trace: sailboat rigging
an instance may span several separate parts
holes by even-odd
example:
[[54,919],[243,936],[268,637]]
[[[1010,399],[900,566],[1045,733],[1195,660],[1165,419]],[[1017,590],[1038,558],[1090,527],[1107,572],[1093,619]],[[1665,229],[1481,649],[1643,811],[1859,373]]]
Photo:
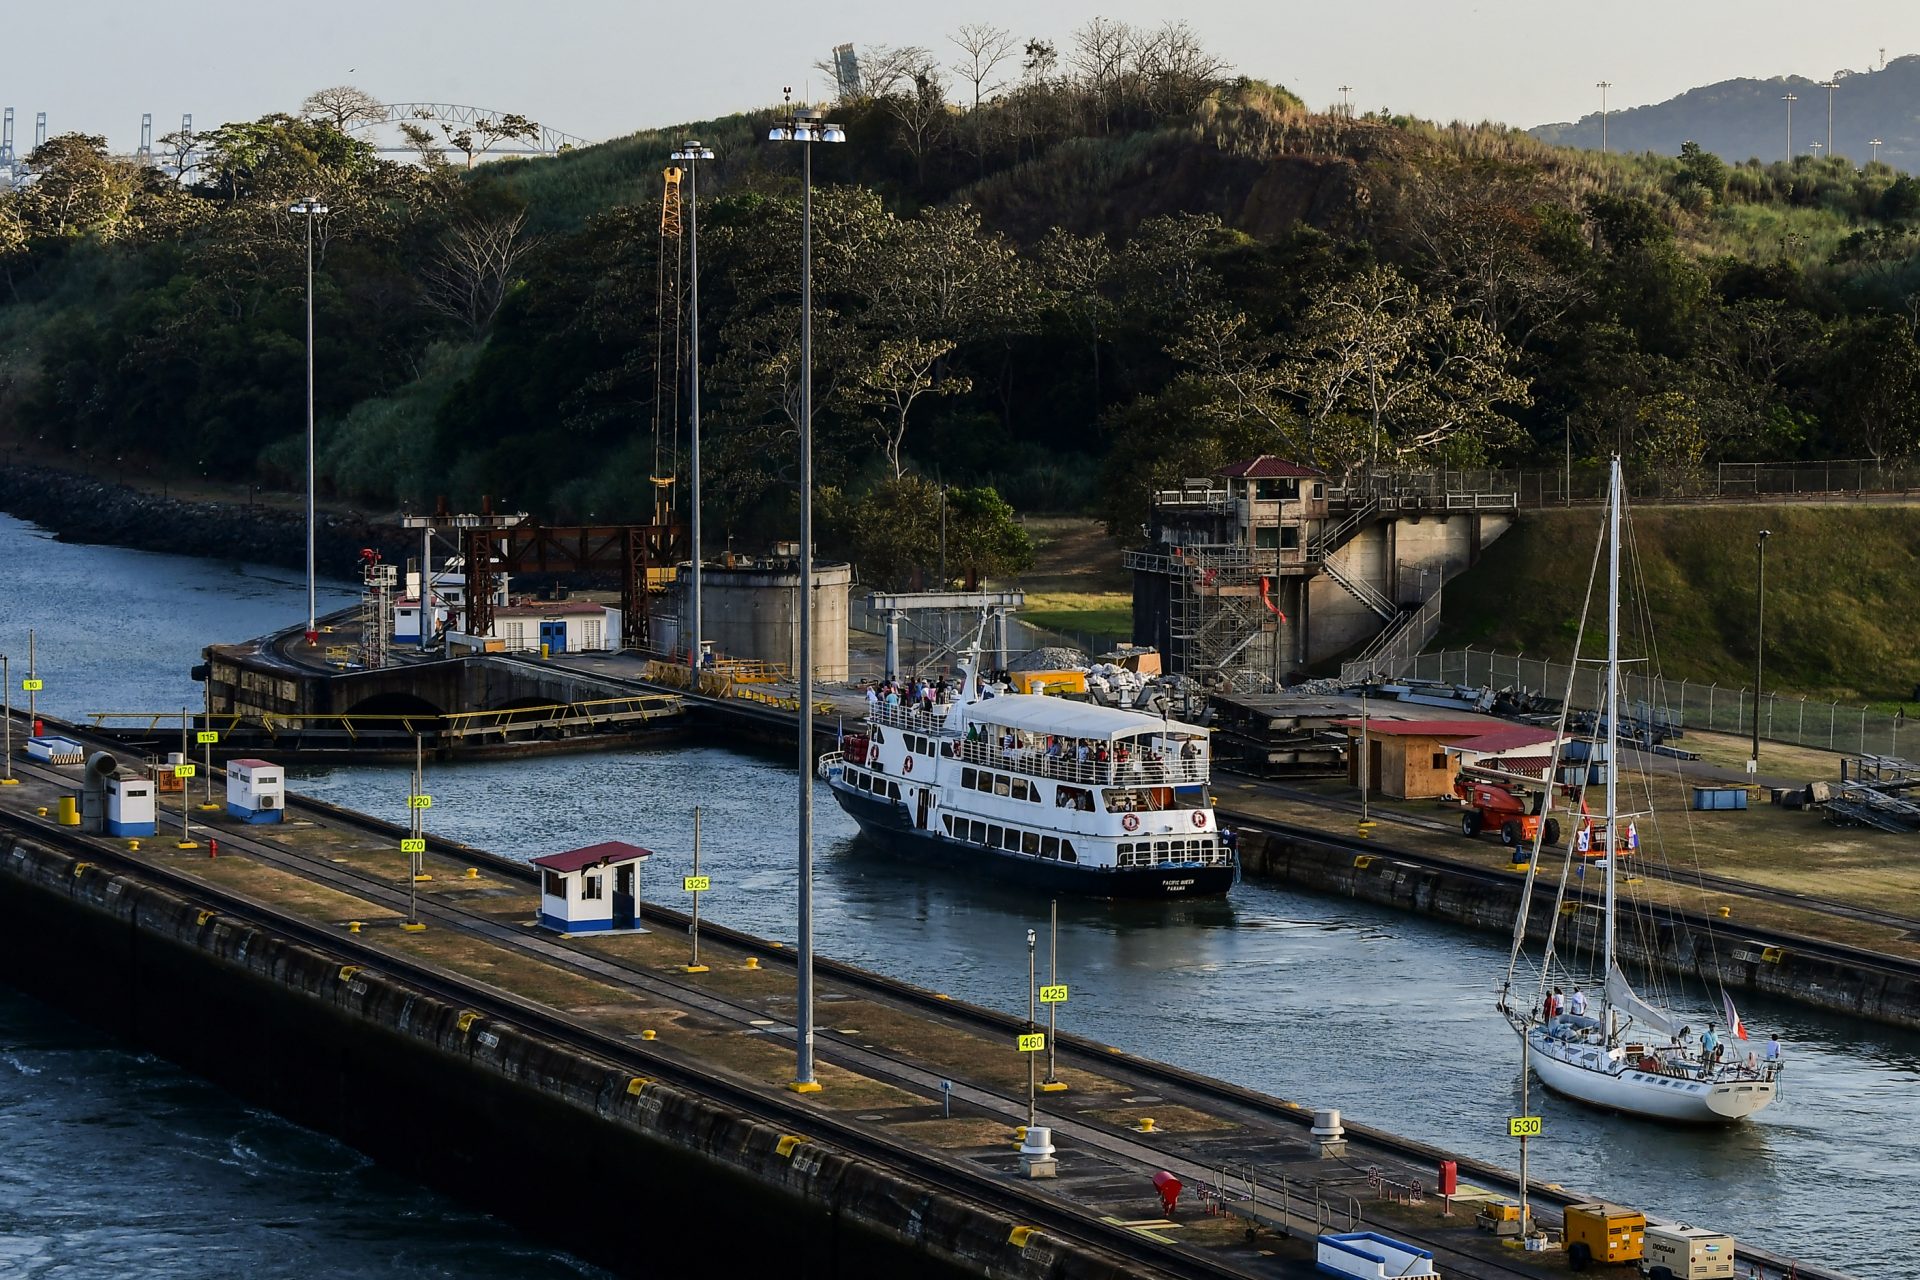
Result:
[[[1548,1089],[1591,1105],[1654,1118],[1701,1123],[1736,1121],[1760,1111],[1777,1097],[1779,1063],[1729,1053],[1708,1034],[1695,1046],[1690,1031],[1673,1014],[1637,993],[1624,972],[1619,955],[1620,862],[1639,850],[1634,816],[1620,812],[1619,769],[1621,521],[1624,492],[1620,460],[1615,458],[1611,469],[1606,537],[1608,583],[1603,752],[1597,756],[1606,777],[1604,815],[1599,822],[1572,824],[1547,939],[1538,998],[1516,1003],[1513,976],[1524,947],[1539,862],[1530,862],[1515,929],[1512,960],[1498,1006],[1522,1040],[1533,1070]],[[1576,985],[1574,1000],[1564,1007],[1550,981],[1555,965],[1554,947],[1575,863],[1604,869],[1604,903],[1597,1010],[1590,1015]],[[1740,1030],[1728,998],[1729,1033]],[[1570,670],[1564,707],[1571,705],[1573,676]]]

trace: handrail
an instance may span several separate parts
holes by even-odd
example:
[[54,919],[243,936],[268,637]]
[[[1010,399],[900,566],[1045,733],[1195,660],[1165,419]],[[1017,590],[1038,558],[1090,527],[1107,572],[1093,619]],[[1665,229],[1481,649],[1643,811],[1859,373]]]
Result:
[[[602,720],[634,716],[659,716],[679,713],[684,702],[675,695],[648,693],[567,703],[537,704],[490,710],[446,713],[309,713],[245,712],[189,713],[189,723],[199,727],[230,731],[252,723],[270,733],[282,728],[334,727],[352,734],[359,730],[398,727],[412,733],[414,726],[437,727],[451,733],[471,732],[476,724],[502,728],[526,727],[531,718],[543,723],[565,719]],[[132,721],[128,727],[157,733],[177,727],[182,719],[180,712],[145,712],[99,711],[85,713],[96,729],[105,729],[109,720]]]

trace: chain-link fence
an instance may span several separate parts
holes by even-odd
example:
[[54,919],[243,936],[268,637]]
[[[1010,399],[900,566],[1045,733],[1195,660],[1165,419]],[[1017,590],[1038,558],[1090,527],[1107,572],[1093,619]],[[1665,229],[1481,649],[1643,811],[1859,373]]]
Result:
[[[1645,503],[1698,503],[1756,501],[1857,501],[1870,496],[1920,492],[1920,460],[1843,459],[1776,463],[1724,463],[1687,466],[1629,465],[1624,476],[1629,498]],[[1583,462],[1557,468],[1505,470],[1480,469],[1378,472],[1356,476],[1333,490],[1336,499],[1365,491],[1383,500],[1446,497],[1450,506],[1471,507],[1476,495],[1525,508],[1603,504],[1611,469],[1604,463]]]
[[[1768,740],[1842,752],[1891,756],[1920,751],[1920,735],[1904,716],[1836,702],[1819,702],[1767,693],[1759,700],[1760,735]],[[1751,735],[1756,705],[1751,688],[1622,673],[1621,716],[1664,721],[1689,729]],[[1566,688],[1568,664],[1470,649],[1421,654],[1413,660],[1412,678],[1473,686],[1526,688],[1557,699]],[[1574,687],[1573,706],[1594,710],[1604,701],[1604,666],[1581,663]]]

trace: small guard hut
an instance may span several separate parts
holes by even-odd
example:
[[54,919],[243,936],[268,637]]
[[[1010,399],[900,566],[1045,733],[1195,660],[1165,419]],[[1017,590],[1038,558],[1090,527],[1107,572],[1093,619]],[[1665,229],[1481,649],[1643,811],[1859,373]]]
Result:
[[125,837],[153,836],[156,832],[156,799],[154,782],[143,772],[121,767],[104,780],[105,802],[104,831],[107,835]]
[[283,820],[285,801],[284,767],[256,758],[240,758],[229,761],[226,771],[226,811],[230,816],[251,824],[279,823]]
[[532,864],[541,869],[541,901],[538,921],[542,927],[563,934],[618,930],[638,930],[640,902],[640,864],[652,856],[650,850],[619,841],[608,841],[570,851],[534,858]]

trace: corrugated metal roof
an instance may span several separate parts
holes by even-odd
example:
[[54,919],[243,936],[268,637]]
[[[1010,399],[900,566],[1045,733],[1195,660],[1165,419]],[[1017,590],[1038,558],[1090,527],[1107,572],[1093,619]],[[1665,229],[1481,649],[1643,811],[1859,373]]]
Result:
[[535,617],[600,616],[605,612],[605,606],[589,602],[568,601],[564,602],[534,603],[500,606],[494,610],[495,617]]
[[1221,468],[1215,473],[1222,478],[1304,478],[1325,476],[1325,472],[1314,468],[1283,460],[1267,454],[1262,454]]
[[644,860],[653,856],[650,850],[619,841],[607,841],[577,849],[532,859],[533,865],[560,872],[573,872],[601,864],[614,865]]
[[[1527,725],[1482,721],[1458,720],[1383,720],[1369,717],[1365,725],[1369,733],[1381,736],[1416,736],[1447,740],[1447,746],[1478,753],[1493,753],[1552,742],[1555,736],[1552,731]],[[1349,718],[1334,723],[1358,730],[1363,722],[1358,718]]]

